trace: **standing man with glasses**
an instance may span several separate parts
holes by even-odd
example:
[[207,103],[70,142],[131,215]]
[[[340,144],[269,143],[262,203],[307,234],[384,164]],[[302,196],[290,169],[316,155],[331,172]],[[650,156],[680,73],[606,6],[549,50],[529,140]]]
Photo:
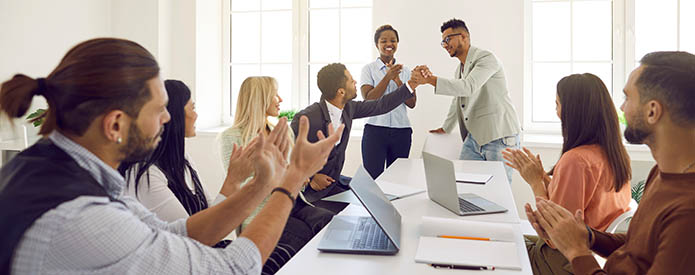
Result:
[[[442,127],[429,132],[439,134],[451,132],[457,121],[463,141],[460,159],[467,160],[480,160],[503,161],[501,152],[508,148],[519,148],[521,127],[509,95],[504,71],[500,62],[491,52],[471,46],[470,41],[470,33],[464,21],[457,19],[451,19],[441,26],[442,38],[441,45],[451,57],[457,58],[460,62],[455,72],[453,80],[433,75],[427,66],[421,65],[414,68],[421,74],[413,74],[412,78],[420,84],[429,84],[435,87],[434,94],[453,96],[452,102],[447,116]],[[505,166],[507,177],[510,183],[513,170],[509,167]]]

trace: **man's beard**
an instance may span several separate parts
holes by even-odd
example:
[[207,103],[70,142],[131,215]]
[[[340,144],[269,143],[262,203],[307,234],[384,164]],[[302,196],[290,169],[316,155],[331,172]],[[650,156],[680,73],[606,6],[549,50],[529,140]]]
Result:
[[155,142],[158,137],[160,137],[164,130],[164,126],[162,126],[158,134],[150,138],[146,138],[142,132],[135,123],[131,123],[129,131],[129,136],[126,142],[125,146],[121,147],[120,150],[125,156],[123,162],[134,162],[143,160],[149,157],[153,153],[156,148],[156,144]]
[[639,118],[634,118],[632,123],[628,123],[628,124],[624,132],[624,135],[627,141],[632,144],[644,144],[644,141],[652,134],[649,130],[645,129],[646,124],[643,119]]
[[456,48],[450,55],[450,57],[456,57],[458,54],[458,48]]
[[356,91],[350,98],[346,97],[345,96],[343,104],[346,104],[351,101],[354,100],[357,96]]

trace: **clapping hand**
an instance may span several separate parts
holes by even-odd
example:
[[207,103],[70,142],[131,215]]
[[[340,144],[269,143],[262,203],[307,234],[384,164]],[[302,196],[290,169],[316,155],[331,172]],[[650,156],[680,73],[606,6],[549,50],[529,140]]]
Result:
[[[532,224],[541,237],[540,232],[544,232],[545,238],[548,238],[559,251],[571,262],[575,257],[587,255],[591,255],[589,248],[589,233],[583,219],[583,214],[582,210],[577,210],[574,215],[569,211],[561,206],[551,201],[541,198],[537,198],[536,204],[538,209],[534,215],[534,220]],[[527,205],[527,217],[529,212],[530,206]],[[529,222],[531,220],[529,215]]]
[[271,182],[278,182],[276,179],[283,176],[287,167],[287,156],[290,146],[290,141],[288,133],[287,118],[281,118],[279,122],[266,138],[263,134],[259,134],[252,159],[254,164],[256,180]]
[[548,175],[545,172],[539,155],[534,156],[531,151],[524,147],[522,150],[508,148],[502,152],[506,165],[513,168],[518,171],[524,180],[530,185],[536,196],[548,198],[547,190],[544,181],[549,179]]
[[[319,130],[317,133],[318,141],[314,143],[309,142],[307,138],[309,129],[309,120],[305,115],[300,118],[298,134],[295,145],[290,156],[290,169],[300,174],[304,180],[317,173],[325,164],[332,149],[341,136],[344,128],[343,124],[334,132],[331,124],[328,125],[328,132],[329,136],[327,137]],[[303,185],[303,182],[298,183]]]
[[526,203],[525,206],[525,210],[527,217],[527,219],[537,233],[540,238],[544,240],[546,244],[548,244],[551,248],[555,249],[555,248],[551,241],[549,237],[543,228],[541,227],[540,226],[536,217],[539,213],[531,208],[530,204]]
[[397,84],[401,82],[400,77],[399,77],[402,70],[403,66],[402,64],[394,64],[394,59],[390,59],[392,60],[388,63],[386,65],[388,69],[387,73],[385,77],[387,79],[395,81]]
[[256,149],[257,149],[258,139],[255,138],[245,146],[238,146],[234,144],[228,167],[227,168],[227,174],[220,193],[228,197],[237,190],[238,190],[242,182],[253,173],[254,169],[252,158]]

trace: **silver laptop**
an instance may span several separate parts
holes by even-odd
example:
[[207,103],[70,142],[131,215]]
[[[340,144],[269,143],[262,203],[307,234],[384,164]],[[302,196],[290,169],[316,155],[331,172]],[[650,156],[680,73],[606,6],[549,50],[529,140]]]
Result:
[[473,215],[508,212],[508,210],[497,204],[471,193],[464,193],[458,194],[456,183],[454,165],[452,161],[423,151],[424,164],[428,195],[431,200],[437,203],[460,216]]
[[318,246],[319,251],[358,254],[369,254],[392,255],[398,253],[400,246],[401,224],[401,216],[364,168],[360,166],[349,184],[352,191],[368,211],[371,216],[335,216],[328,226],[324,235]]

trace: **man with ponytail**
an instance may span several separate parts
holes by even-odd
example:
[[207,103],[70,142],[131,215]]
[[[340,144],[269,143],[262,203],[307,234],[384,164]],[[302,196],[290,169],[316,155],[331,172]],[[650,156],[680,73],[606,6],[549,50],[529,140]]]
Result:
[[[148,51],[136,43],[126,40],[105,38],[85,41],[72,48],[47,77],[35,79],[19,74],[3,83],[0,90],[0,113],[12,118],[23,117],[35,96],[44,96],[49,106],[40,133],[43,138],[16,156],[0,170],[0,254],[0,274],[85,274],[89,273],[128,274],[160,273],[165,274],[259,274],[264,262],[275,247],[296,197],[306,179],[322,167],[342,131],[342,125],[335,135],[313,143],[307,142],[309,119],[301,118],[300,131],[290,156],[291,164],[286,161],[290,142],[286,120],[281,120],[269,136],[260,136],[253,146],[253,154],[235,153],[233,157],[248,156],[246,160],[254,163],[255,184],[245,186],[221,202],[189,217],[170,222],[160,220],[132,197],[122,195],[126,183],[116,169],[123,161],[137,161],[148,157],[158,144],[164,125],[171,118],[166,108],[168,100],[156,60]],[[263,209],[239,238],[223,249],[210,248],[238,226],[269,193],[270,198]]]

